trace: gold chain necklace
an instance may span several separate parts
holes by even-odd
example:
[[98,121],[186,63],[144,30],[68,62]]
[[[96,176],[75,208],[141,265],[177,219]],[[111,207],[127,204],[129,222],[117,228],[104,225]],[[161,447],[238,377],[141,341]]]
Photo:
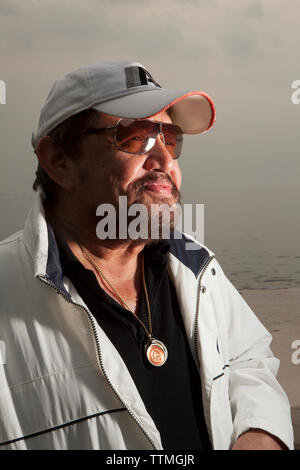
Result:
[[146,301],[148,314],[149,331],[141,320],[135,313],[128,305],[104,274],[98,265],[93,260],[90,255],[84,247],[78,242],[80,248],[83,255],[95,269],[99,276],[103,278],[111,288],[117,297],[134,316],[139,322],[143,327],[148,337],[148,340],[144,348],[146,357],[151,364],[155,366],[162,366],[166,361],[168,356],[168,352],[166,346],[160,341],[152,337],[152,329],[151,312],[150,305],[146,283],[145,279],[144,266],[144,256],[142,253],[142,278]]

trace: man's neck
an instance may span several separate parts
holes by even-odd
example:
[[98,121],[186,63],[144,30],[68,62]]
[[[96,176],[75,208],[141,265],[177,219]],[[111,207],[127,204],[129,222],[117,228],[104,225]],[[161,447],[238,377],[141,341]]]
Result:
[[115,279],[129,280],[133,278],[137,270],[139,254],[143,251],[145,244],[143,240],[139,243],[134,240],[110,240],[112,239],[101,240],[97,237],[96,230],[96,225],[97,221],[88,221],[83,217],[76,217],[72,214],[64,211],[64,217],[60,214],[59,210],[55,210],[44,203],[46,220],[50,223],[55,233],[59,233],[65,239],[73,253],[79,260],[84,265],[90,269],[86,259],[83,254],[82,248],[90,254],[95,262],[100,264],[105,271],[107,275]]

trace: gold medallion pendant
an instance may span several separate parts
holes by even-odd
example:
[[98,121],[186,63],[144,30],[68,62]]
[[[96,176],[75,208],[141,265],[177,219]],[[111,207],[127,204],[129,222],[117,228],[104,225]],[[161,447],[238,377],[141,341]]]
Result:
[[152,339],[146,344],[145,349],[146,355],[148,360],[153,366],[157,366],[158,367],[164,365],[166,361],[168,356],[168,352],[166,347],[165,346],[162,342],[155,339]]
[[151,312],[147,289],[145,278],[144,267],[144,257],[142,254],[142,278],[145,295],[146,299],[148,315],[149,331],[144,324],[134,311],[130,308],[105,275],[98,265],[95,263],[93,261],[89,254],[80,243],[78,243],[83,255],[90,263],[94,268],[100,277],[101,276],[106,281],[114,292],[116,296],[121,302],[132,314],[136,319],[142,326],[147,334],[149,339],[145,347],[145,353],[148,360],[153,366],[159,367],[165,364],[168,356],[168,352],[166,347],[161,341],[157,340],[152,337],[152,329]]

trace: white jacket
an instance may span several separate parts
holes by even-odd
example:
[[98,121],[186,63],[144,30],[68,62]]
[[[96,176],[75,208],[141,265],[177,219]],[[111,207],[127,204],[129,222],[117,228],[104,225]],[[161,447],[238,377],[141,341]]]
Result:
[[[0,248],[0,339],[7,349],[0,362],[0,449],[162,449],[160,434],[143,403],[132,378],[118,352],[98,324],[67,277],[62,279],[57,248],[53,234],[48,230],[39,192],[23,230],[2,242]],[[204,413],[213,449],[229,449],[238,436],[250,428],[261,428],[280,438],[289,448],[293,448],[293,433],[290,415],[290,407],[285,393],[275,379],[279,364],[269,348],[271,336],[256,317],[224,274],[212,253],[205,246],[193,252],[184,249],[186,239],[173,241],[169,255],[169,273],[175,285],[179,303],[191,349],[199,368],[201,378]]]

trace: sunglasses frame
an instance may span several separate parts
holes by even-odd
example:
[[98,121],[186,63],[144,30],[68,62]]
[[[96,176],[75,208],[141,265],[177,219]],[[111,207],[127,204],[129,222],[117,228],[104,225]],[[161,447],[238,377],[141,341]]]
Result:
[[[129,154],[134,155],[143,155],[145,154],[154,147],[156,139],[158,135],[161,135],[163,140],[164,145],[166,145],[162,127],[164,125],[171,124],[173,123],[165,123],[156,121],[140,119],[120,118],[114,126],[103,127],[99,128],[90,128],[85,131],[84,134],[96,134],[100,133],[105,130],[114,130],[113,137],[113,143],[116,149]],[[138,121],[149,121],[159,125],[159,130],[156,135],[155,138],[153,146],[143,152],[137,152],[139,153],[125,151],[125,150],[119,147],[118,148],[116,136],[117,136],[117,128],[119,124],[122,120],[127,120]],[[170,154],[174,160],[178,159],[181,155],[175,156],[174,156]],[[180,130],[180,127],[174,124],[173,125],[179,128]],[[181,135],[183,135],[183,133],[181,130]]]

